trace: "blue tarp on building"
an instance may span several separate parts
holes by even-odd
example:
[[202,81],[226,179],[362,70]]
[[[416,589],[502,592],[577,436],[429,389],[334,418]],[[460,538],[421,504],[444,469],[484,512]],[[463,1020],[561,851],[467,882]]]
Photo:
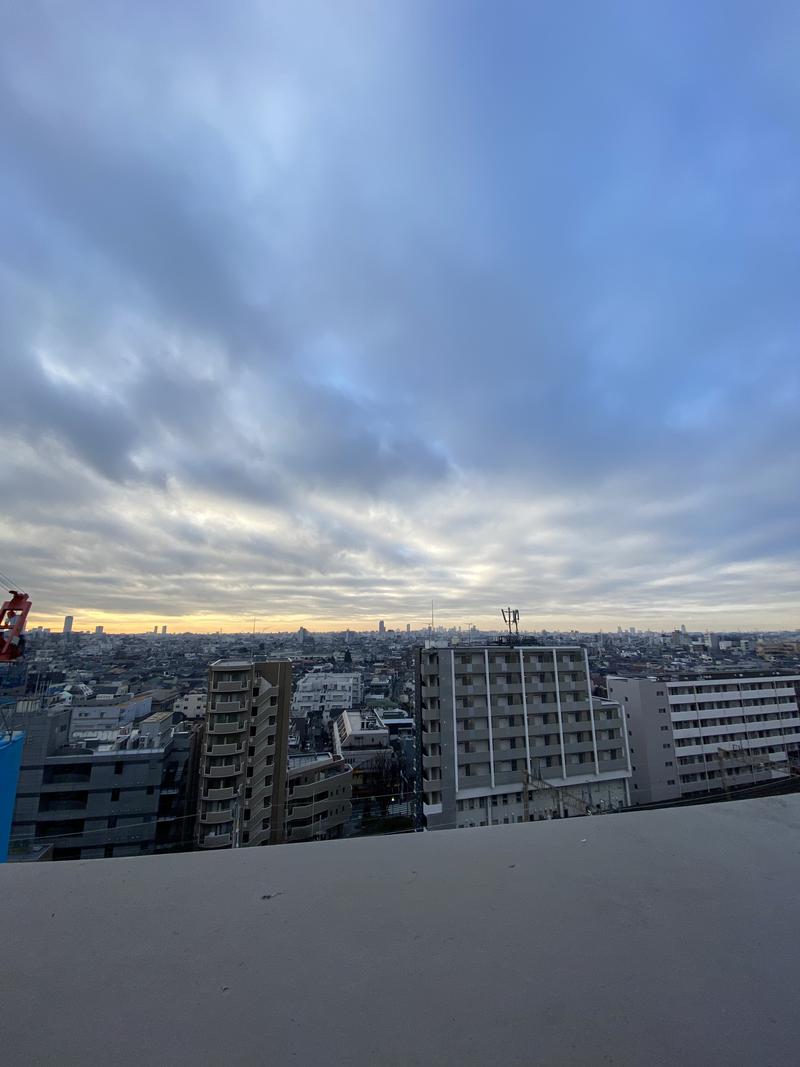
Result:
[[23,732],[16,732],[9,737],[8,732],[0,737],[0,862],[5,862],[8,857],[9,841],[25,735]]

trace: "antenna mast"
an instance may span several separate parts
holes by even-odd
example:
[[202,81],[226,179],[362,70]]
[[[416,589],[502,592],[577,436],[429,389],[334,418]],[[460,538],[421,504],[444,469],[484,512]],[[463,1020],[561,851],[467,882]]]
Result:
[[501,609],[502,617],[508,628],[509,639],[513,636],[519,636],[519,610],[509,608]]

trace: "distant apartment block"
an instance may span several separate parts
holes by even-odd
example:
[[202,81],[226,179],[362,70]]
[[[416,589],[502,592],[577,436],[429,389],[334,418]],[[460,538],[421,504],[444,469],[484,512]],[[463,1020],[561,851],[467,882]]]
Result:
[[622,807],[628,802],[628,780],[631,774],[622,712],[617,704],[593,698],[586,654],[584,648],[492,644],[484,646],[428,647],[417,652],[418,708],[422,771],[423,816],[429,829],[492,825],[530,819],[557,817]]
[[338,712],[356,707],[361,703],[363,695],[362,679],[360,673],[344,673],[310,672],[298,682],[292,702],[292,717],[304,718],[313,713],[320,713],[325,721]]
[[68,634],[72,633],[73,627],[74,617],[70,615],[65,616],[63,626],[63,633]]
[[287,661],[257,662],[219,660],[209,667],[206,733],[200,768],[200,789],[197,843],[200,848],[222,848],[279,843],[282,839],[286,786],[291,679],[291,664]]
[[115,702],[105,699],[86,699],[74,698],[70,704],[72,712],[70,719],[70,741],[81,743],[94,738],[104,742],[112,742],[120,729],[150,715],[152,711],[152,699],[149,693]]
[[176,698],[173,704],[173,712],[182,714],[191,719],[203,718],[206,714],[207,700],[207,691],[193,691]]
[[331,732],[335,753],[346,760],[352,768],[353,785],[357,792],[362,791],[371,776],[376,762],[390,751],[389,729],[374,709],[361,709],[341,712],[332,724]]
[[341,836],[352,813],[352,768],[341,756],[323,753],[293,755],[289,757],[285,827],[285,841],[290,842],[329,839]]
[[799,674],[781,674],[754,671],[709,674],[657,675],[647,677],[607,676],[608,696],[620,702],[625,709],[632,766],[632,801],[637,804],[667,801],[765,781],[788,774],[791,755],[800,750],[800,712],[798,708]]

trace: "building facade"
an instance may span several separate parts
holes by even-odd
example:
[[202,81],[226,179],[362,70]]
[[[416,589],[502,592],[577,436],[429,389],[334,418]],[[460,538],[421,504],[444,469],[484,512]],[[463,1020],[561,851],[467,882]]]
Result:
[[172,706],[174,712],[182,714],[191,719],[199,719],[204,717],[206,713],[207,699],[207,693],[204,691],[192,691],[176,698]]
[[289,842],[329,839],[341,836],[352,815],[352,768],[341,757],[327,753],[290,755],[288,765],[285,840]]
[[609,675],[607,681],[608,696],[620,702],[625,710],[632,766],[632,801],[636,804],[656,803],[763,782],[789,774],[790,757],[800,750],[799,674],[740,672],[640,677]]
[[291,690],[291,664],[287,661],[256,662],[219,660],[209,668],[205,743],[201,759],[197,843],[200,848],[222,848],[279,843],[283,838]]
[[356,707],[362,702],[363,690],[362,679],[359,673],[310,672],[298,682],[292,702],[292,715],[297,718],[304,718],[311,714],[321,714],[324,720],[341,711]]
[[628,782],[631,772],[622,712],[617,704],[592,697],[587,655],[583,648],[495,644],[485,646],[427,647],[417,652],[417,701],[422,783],[422,814],[428,829],[489,825],[615,809],[628,803]]
[[12,827],[12,847],[51,845],[54,860],[127,856],[184,849],[191,844],[193,827],[195,767],[199,738],[193,730],[144,720],[139,727],[100,750],[69,742],[71,709],[65,706],[42,707],[37,700],[19,702],[13,719],[25,735]]

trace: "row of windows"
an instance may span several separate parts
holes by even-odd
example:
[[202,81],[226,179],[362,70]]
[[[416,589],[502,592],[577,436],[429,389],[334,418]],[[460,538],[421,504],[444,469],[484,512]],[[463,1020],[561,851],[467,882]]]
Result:
[[696,746],[700,744],[709,745],[715,745],[721,742],[731,742],[746,743],[758,739],[778,739],[784,735],[794,736],[798,731],[793,728],[786,728],[769,731],[748,731],[746,735],[740,732],[736,733],[715,734],[714,736],[698,736],[687,738],[675,739],[675,748]]
[[[772,707],[777,708],[788,703],[796,703],[786,698],[760,698],[761,699],[719,701],[696,703],[689,703],[673,706],[673,712],[678,713],[686,711],[698,711],[705,712],[715,710],[721,710],[754,707]],[[789,715],[797,715],[796,708],[784,712]],[[772,717],[777,717],[777,713]]]
[[720,717],[697,720],[687,720],[673,723],[675,731],[694,729],[764,722],[793,721],[800,723],[797,712],[788,711],[756,715]]
[[[467,777],[486,777],[490,775],[490,763],[458,763],[458,774]],[[494,760],[495,774],[514,773],[521,773],[527,766],[525,758],[510,760]],[[569,753],[565,757],[566,764],[570,766],[585,764],[595,765],[595,758],[593,752]],[[622,748],[615,748],[598,751],[598,758],[601,763],[624,758]],[[538,759],[541,765],[550,768],[557,768],[562,766],[562,761],[560,755],[548,755]],[[436,780],[441,777],[441,772],[435,767],[425,774],[431,780]]]
[[724,684],[706,685],[695,684],[682,686],[670,687],[670,695],[686,695],[693,694],[701,696],[706,693],[749,692],[767,690],[772,690],[778,688],[791,688],[791,682],[787,679],[776,679],[772,681],[758,682],[744,681]]

